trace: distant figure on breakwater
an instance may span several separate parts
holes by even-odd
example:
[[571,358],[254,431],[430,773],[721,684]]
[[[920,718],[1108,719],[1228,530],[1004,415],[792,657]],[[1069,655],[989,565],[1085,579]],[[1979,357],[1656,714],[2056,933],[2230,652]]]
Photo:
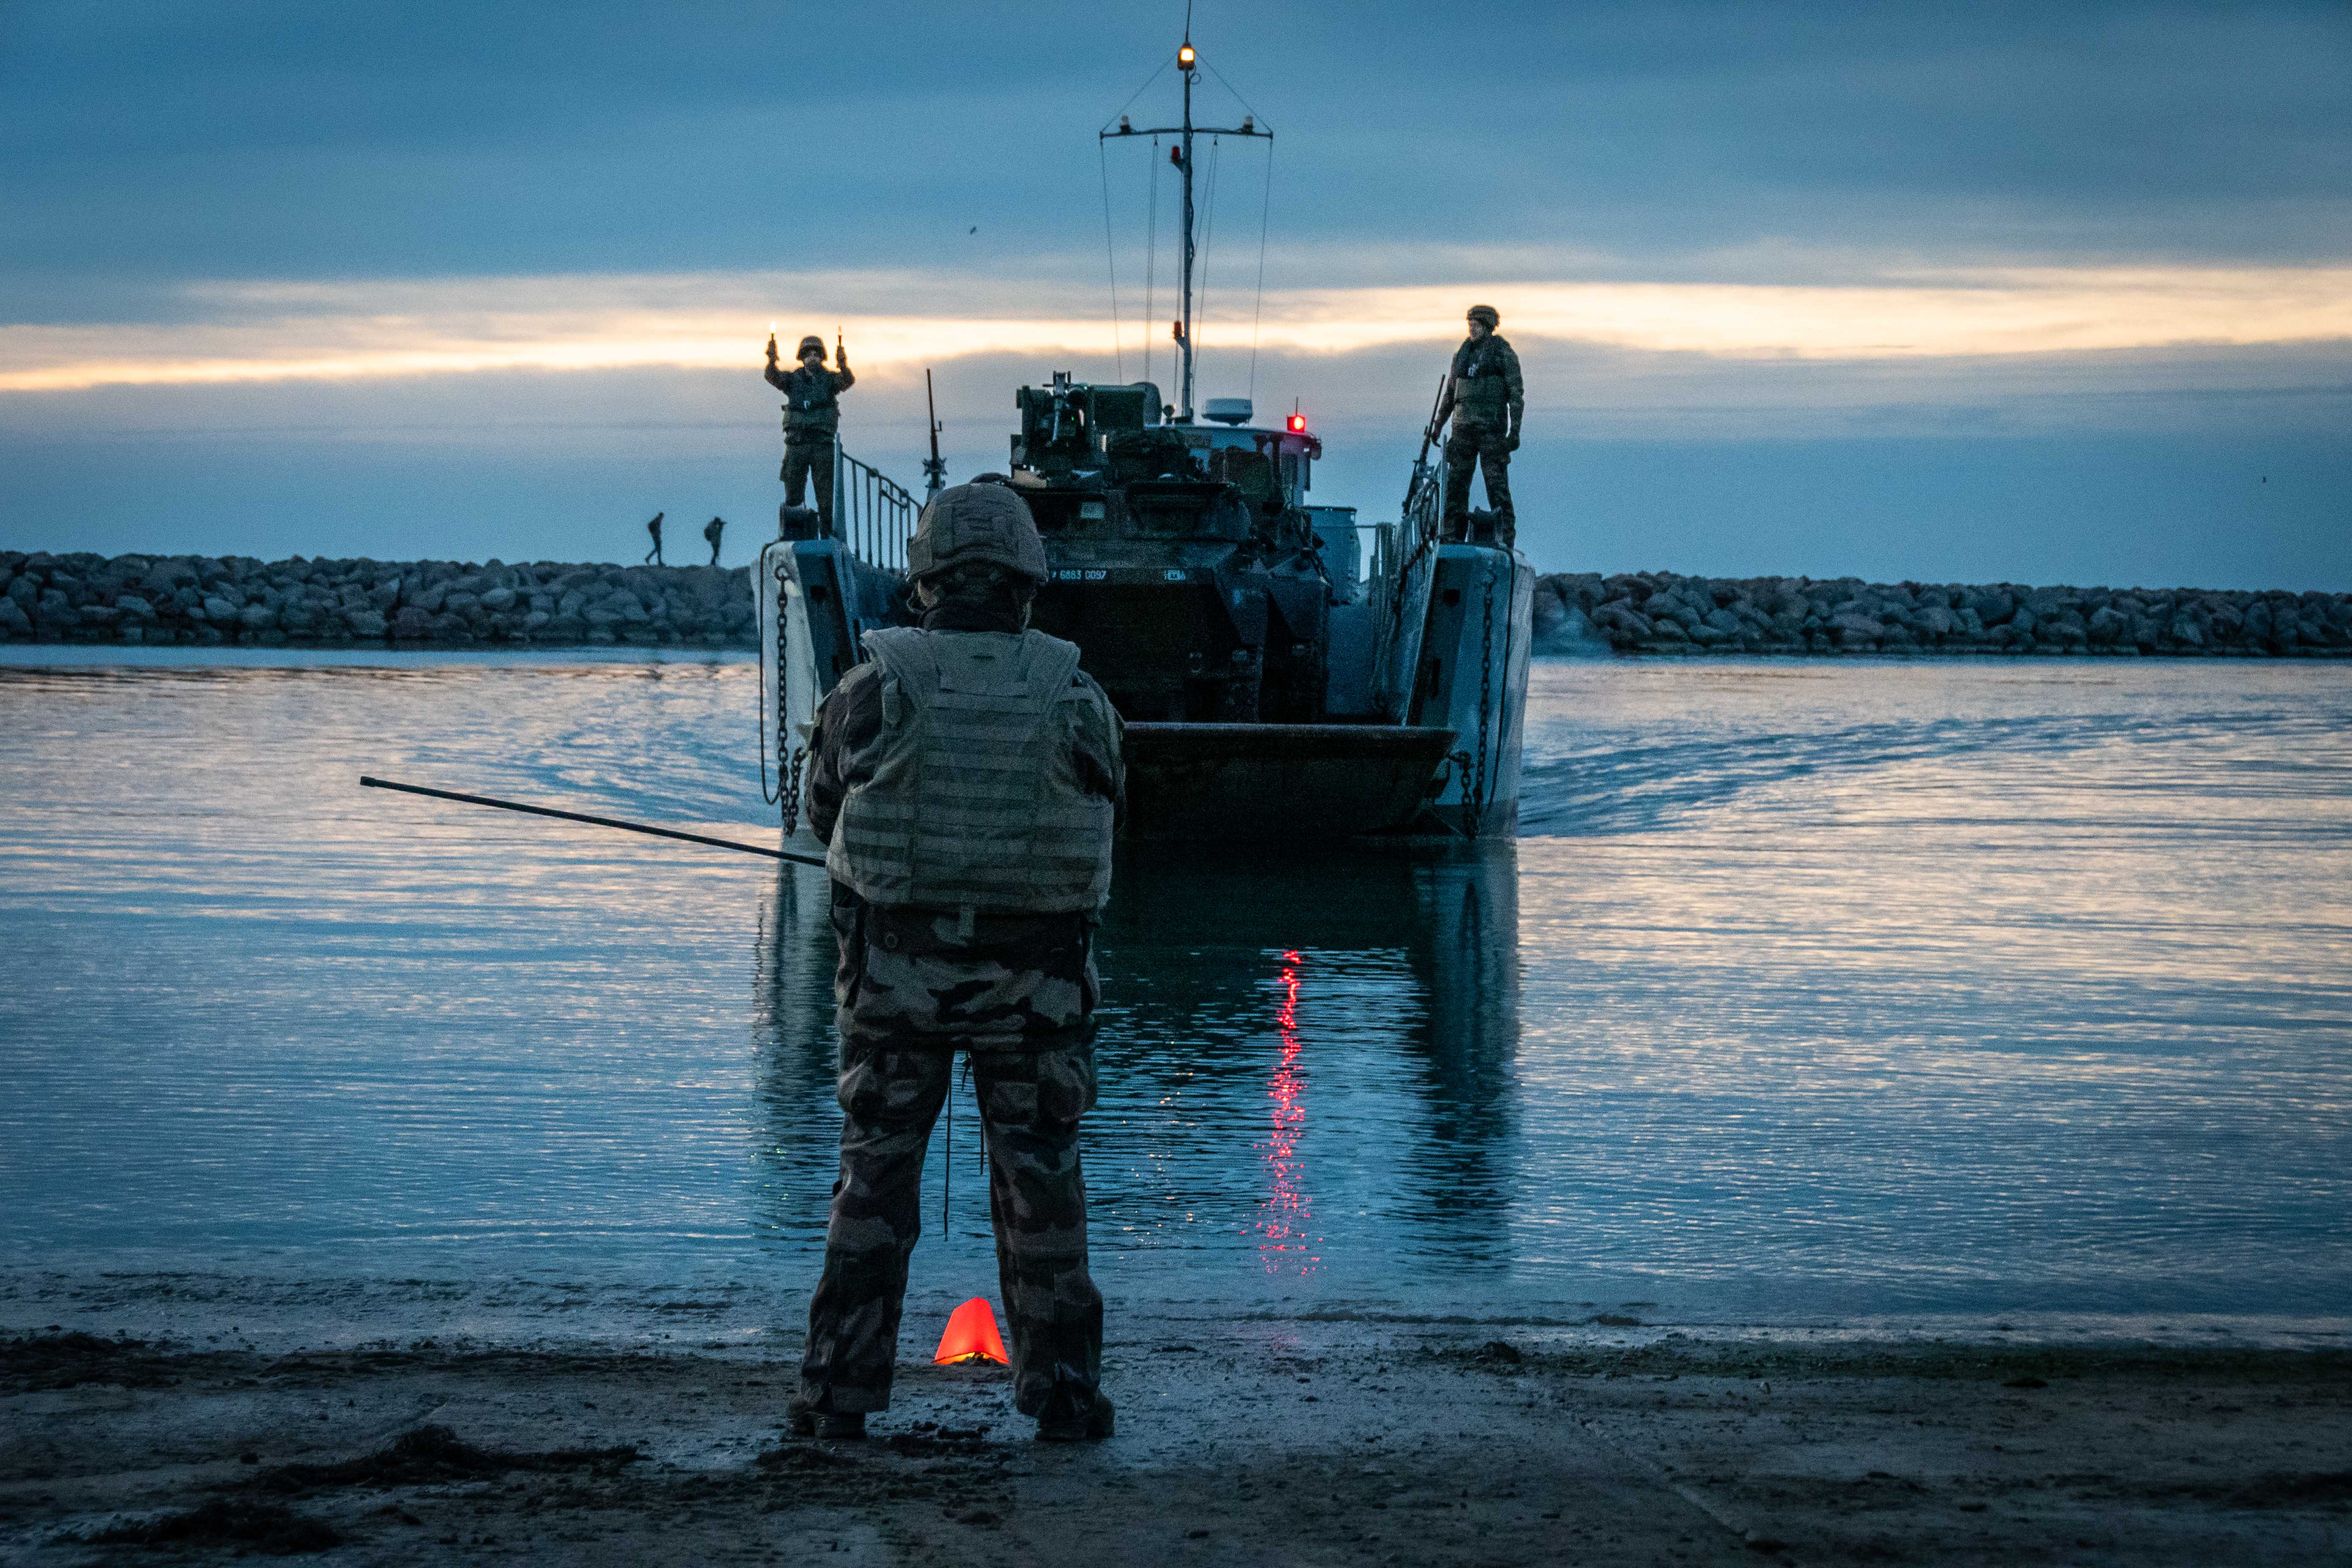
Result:
[[646,526],[651,539],[651,546],[645,558],[645,563],[666,564],[662,558],[663,540],[663,523],[666,513],[657,511]]
[[726,523],[721,517],[714,516],[703,529],[703,536],[711,548],[710,565],[714,567],[719,565],[722,532]]

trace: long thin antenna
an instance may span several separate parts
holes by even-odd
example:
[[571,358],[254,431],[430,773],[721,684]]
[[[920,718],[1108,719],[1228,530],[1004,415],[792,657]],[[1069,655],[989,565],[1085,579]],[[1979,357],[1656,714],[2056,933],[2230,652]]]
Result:
[[946,466],[940,451],[939,437],[943,427],[937,418],[931,368],[926,366],[927,418],[930,457],[921,465],[927,479],[927,497],[935,495],[943,488]]
[[1107,259],[1112,315],[1115,360],[1118,380],[1124,384],[1122,333],[1122,321],[1118,304],[1116,272],[1116,254],[1107,167],[1107,147],[1098,137],[1098,171],[1100,174],[1105,219]]
[[1257,274],[1255,305],[1254,310],[1248,395],[1254,402],[1260,326],[1262,319],[1265,272],[1270,208],[1271,168],[1274,145],[1269,138],[1267,144],[1261,224],[1261,241]]

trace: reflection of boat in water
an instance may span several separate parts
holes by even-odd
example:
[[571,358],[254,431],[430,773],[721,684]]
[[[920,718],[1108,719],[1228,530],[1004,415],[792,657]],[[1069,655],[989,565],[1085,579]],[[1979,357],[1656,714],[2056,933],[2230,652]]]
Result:
[[[1107,994],[1100,1018],[1101,1106],[1087,1121],[1086,1155],[1097,1249],[1127,1255],[1204,1249],[1244,1256],[1248,1274],[1320,1274],[1333,1237],[1363,1230],[1368,1211],[1400,1247],[1475,1268],[1501,1258],[1517,1181],[1506,1155],[1519,1133],[1514,1070],[1519,1038],[1517,846],[1500,840],[1475,847],[1425,843],[1305,851],[1278,862],[1164,842],[1124,849],[1099,941]],[[760,1147],[767,1226],[815,1242],[835,1160],[830,928],[822,873],[784,868],[762,949]],[[988,1233],[984,1202],[960,1190],[953,1215],[960,1246],[982,1247]]]
[[[1181,364],[1177,403],[1150,382],[1087,385],[1056,372],[1046,385],[1020,387],[1007,480],[1025,497],[1045,540],[1051,575],[1035,603],[1034,626],[1072,640],[1129,726],[1130,823],[1139,836],[1287,843],[1394,831],[1507,834],[1516,826],[1534,569],[1477,525],[1467,542],[1441,539],[1443,475],[1423,445],[1397,521],[1360,526],[1356,509],[1309,501],[1313,465],[1324,450],[1303,414],[1261,426],[1247,398],[1192,399],[1193,148],[1197,138],[1271,137],[1252,117],[1232,129],[1197,126],[1191,100],[1200,65],[1188,40],[1179,57],[1184,104],[1179,123],[1150,131],[1121,121],[1104,138],[1167,138],[1183,184],[1182,315],[1174,337]],[[762,749],[780,783],[787,833],[795,822],[802,747],[822,696],[858,658],[864,631],[907,620],[902,570],[916,505],[910,492],[846,458],[837,468],[839,538],[782,537],[761,553]]]

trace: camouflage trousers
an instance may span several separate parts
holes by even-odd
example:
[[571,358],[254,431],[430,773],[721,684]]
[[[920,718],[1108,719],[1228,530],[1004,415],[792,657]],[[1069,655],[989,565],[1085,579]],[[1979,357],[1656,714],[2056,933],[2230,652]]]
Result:
[[1016,1409],[1034,1416],[1060,1384],[1070,1389],[1081,1414],[1091,1407],[1099,1377],[1103,1308],[1088,1269],[1086,1193],[1077,1139],[1080,1120],[1096,1101],[1090,944],[1076,921],[1008,922],[1026,929],[980,931],[961,947],[952,917],[932,922],[836,901],[835,915],[844,959],[837,984],[840,1054],[838,1097],[845,1116],[823,1272],[812,1300],[801,1392],[814,1408],[844,1414],[887,1407],[910,1258],[921,1230],[919,1191],[929,1137],[950,1091],[957,1054],[967,1055],[980,1105],[1002,1301],[1006,1314]]
[[823,538],[834,536],[835,445],[830,438],[810,441],[786,441],[779,479],[785,486],[785,505],[800,508],[813,477],[814,485],[814,506],[820,516]]
[[1507,550],[1515,545],[1515,517],[1507,475],[1510,455],[1505,432],[1455,425],[1444,447],[1446,473],[1443,536],[1452,541],[1466,538],[1470,489],[1474,466],[1482,472],[1488,509],[1496,517],[1496,542]]

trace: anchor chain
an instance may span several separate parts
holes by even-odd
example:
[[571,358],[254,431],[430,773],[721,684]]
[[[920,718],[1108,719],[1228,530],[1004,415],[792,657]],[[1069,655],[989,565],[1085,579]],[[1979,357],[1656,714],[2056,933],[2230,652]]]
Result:
[[789,837],[796,831],[800,811],[802,780],[806,746],[794,746],[790,759],[787,775],[781,784],[782,825],[784,837]]

